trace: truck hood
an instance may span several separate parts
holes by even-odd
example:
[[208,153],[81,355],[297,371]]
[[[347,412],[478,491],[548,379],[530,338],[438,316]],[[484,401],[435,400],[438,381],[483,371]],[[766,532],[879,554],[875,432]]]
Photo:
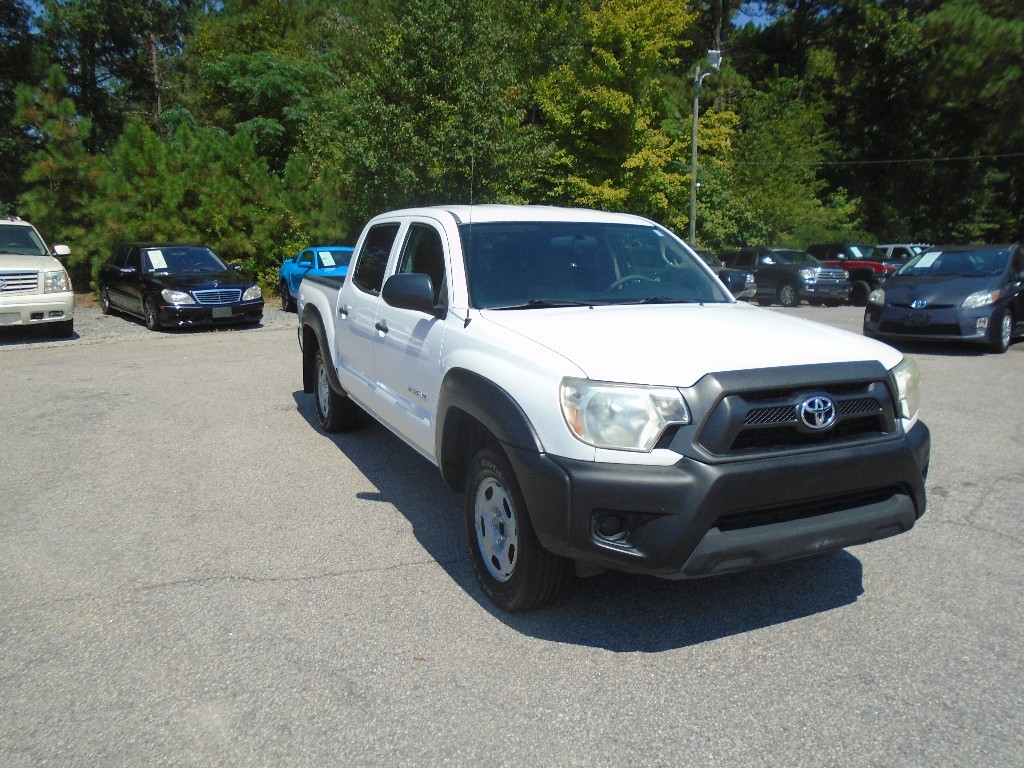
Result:
[[57,259],[50,256],[37,256],[13,254],[0,252],[0,270],[31,271],[53,271],[65,268]]
[[593,380],[692,387],[705,373],[853,361],[877,360],[890,369],[902,360],[902,354],[888,345],[852,333],[742,303],[725,304],[617,306],[514,310],[487,310],[480,313],[483,318],[564,356]]

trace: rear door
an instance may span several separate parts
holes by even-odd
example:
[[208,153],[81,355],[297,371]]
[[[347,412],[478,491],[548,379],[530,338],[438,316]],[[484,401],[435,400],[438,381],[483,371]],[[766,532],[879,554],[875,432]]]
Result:
[[335,347],[333,357],[340,382],[353,400],[379,418],[383,418],[381,403],[382,396],[376,380],[375,363],[375,349],[383,334],[376,327],[378,310],[382,302],[380,295],[392,252],[402,225],[401,219],[374,224],[367,232],[353,260],[353,267],[339,294],[335,317]]

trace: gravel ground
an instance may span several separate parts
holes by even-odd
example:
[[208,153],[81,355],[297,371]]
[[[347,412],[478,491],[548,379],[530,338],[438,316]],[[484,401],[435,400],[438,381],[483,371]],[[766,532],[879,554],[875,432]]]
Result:
[[297,327],[297,318],[294,312],[285,313],[280,308],[280,300],[272,296],[267,299],[262,322],[258,326],[232,325],[186,329],[164,329],[157,333],[149,332],[140,318],[122,314],[103,315],[93,294],[81,294],[76,296],[76,306],[74,316],[74,335],[66,339],[51,339],[45,326],[0,328],[0,347],[17,347],[78,345],[149,338],[156,339],[184,334],[201,333],[248,333]]

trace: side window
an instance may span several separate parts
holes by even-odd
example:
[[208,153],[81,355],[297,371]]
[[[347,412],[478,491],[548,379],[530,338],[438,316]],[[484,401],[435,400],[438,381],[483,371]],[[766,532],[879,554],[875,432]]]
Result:
[[131,248],[127,255],[126,266],[135,268],[140,274],[142,270],[142,263],[140,250],[137,248]]
[[375,295],[379,295],[382,287],[384,275],[391,249],[400,227],[399,223],[376,225],[368,232],[360,251],[356,258],[356,263],[352,278],[354,284],[363,291]]
[[303,266],[309,266],[313,265],[313,252],[309,248],[300,252],[297,258],[297,264]]
[[121,268],[125,267],[127,263],[127,259],[130,248],[125,246],[123,246],[115,250],[113,258],[113,265],[116,267]]
[[447,302],[446,276],[443,246],[439,233],[432,226],[414,222],[409,229],[397,273],[425,273],[431,278],[434,294],[434,306],[445,306]]

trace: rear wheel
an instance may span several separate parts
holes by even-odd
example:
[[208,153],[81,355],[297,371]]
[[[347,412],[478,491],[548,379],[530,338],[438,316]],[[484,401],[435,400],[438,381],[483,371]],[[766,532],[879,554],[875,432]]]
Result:
[[346,396],[337,394],[331,386],[328,372],[322,352],[318,348],[314,363],[314,396],[319,424],[325,432],[333,433],[352,428],[355,424],[358,414],[358,407]]
[[144,299],[143,305],[144,321],[147,328],[151,331],[158,331],[160,328],[160,322],[156,306],[152,299],[148,297]]
[[288,312],[294,310],[295,304],[290,294],[286,281],[282,280],[280,284],[280,290],[282,309],[283,311]]
[[532,527],[525,501],[510,463],[502,450],[496,446],[487,446],[477,453],[470,466],[465,495],[465,518],[469,548],[474,572],[485,594],[499,607],[510,612],[526,611],[546,606],[555,601],[561,591],[568,571],[569,561],[552,554],[541,545]]
[[994,326],[994,334],[991,343],[991,348],[993,352],[1000,353],[1005,353],[1009,348],[1012,340],[1015,323],[1015,318],[1011,309],[1007,308]]

